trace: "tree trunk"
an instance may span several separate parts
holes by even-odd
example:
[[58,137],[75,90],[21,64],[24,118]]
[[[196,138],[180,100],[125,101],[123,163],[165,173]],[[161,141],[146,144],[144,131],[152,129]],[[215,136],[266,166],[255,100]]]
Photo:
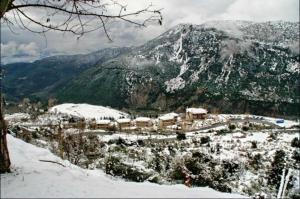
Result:
[[6,134],[7,136],[7,126],[5,122],[4,117],[2,110],[2,106],[1,105],[0,116],[0,126],[1,130],[0,139],[0,173],[10,172],[10,166],[11,164],[8,150],[7,143]]

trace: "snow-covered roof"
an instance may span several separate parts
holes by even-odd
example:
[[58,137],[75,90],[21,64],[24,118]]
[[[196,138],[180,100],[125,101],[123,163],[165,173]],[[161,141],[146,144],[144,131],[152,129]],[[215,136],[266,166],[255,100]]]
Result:
[[135,119],[135,121],[140,122],[149,122],[151,119],[147,117],[139,117]]
[[128,114],[111,108],[87,104],[82,104],[64,103],[66,104],[62,104],[52,107],[49,111],[49,112],[54,113],[61,113],[73,116],[82,117],[86,119],[91,119],[96,118],[94,119],[98,120],[105,117],[107,118],[112,117],[110,118],[118,119],[121,117],[126,117],[130,116]]
[[120,123],[127,123],[131,121],[130,119],[126,118],[121,118],[123,119],[118,119],[117,122]]
[[207,114],[207,110],[202,108],[188,108],[187,107],[186,112],[189,112],[193,114]]
[[173,112],[172,113],[168,113],[163,115],[158,118],[161,120],[170,120],[176,118],[174,117],[178,117],[178,114]]
[[108,124],[112,121],[108,120],[98,120],[97,119],[96,124]]

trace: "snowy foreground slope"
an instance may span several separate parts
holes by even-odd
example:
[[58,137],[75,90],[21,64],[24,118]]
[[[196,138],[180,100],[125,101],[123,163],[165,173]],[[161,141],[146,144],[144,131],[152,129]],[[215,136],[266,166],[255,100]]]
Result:
[[103,119],[105,117],[112,117],[110,118],[118,119],[124,117],[128,117],[128,114],[111,108],[101,106],[97,106],[88,104],[81,104],[65,103],[52,107],[49,111],[52,113],[58,113],[65,114],[73,116],[82,117],[86,119],[91,119],[95,118],[97,120]]
[[[243,198],[243,195],[222,193],[209,188],[188,188],[182,185],[175,185],[171,186],[165,185],[160,185],[149,183],[141,183],[127,182],[106,176],[104,173],[98,170],[85,170],[71,164],[67,161],[62,160],[45,149],[34,146],[8,135],[8,142],[12,163],[13,173],[1,175],[1,197],[17,197],[21,198],[28,197],[35,197],[39,198],[44,197],[98,197],[139,197],[137,198],[145,197],[177,197],[181,198],[185,197],[202,198]],[[38,161],[40,160],[50,160],[62,163],[65,167],[57,164]]]

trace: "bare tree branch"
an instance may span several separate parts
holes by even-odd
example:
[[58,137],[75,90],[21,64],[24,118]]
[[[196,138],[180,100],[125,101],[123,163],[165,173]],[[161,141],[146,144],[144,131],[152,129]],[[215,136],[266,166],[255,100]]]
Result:
[[[153,8],[152,4],[142,9],[135,11],[127,12],[127,5],[123,5],[116,1],[112,0],[59,0],[55,1],[47,0],[0,0],[5,3],[1,3],[1,20],[7,24],[8,13],[12,13],[17,25],[21,25],[22,28],[35,33],[39,33],[43,34],[51,30],[63,32],[69,32],[80,37],[87,33],[102,29],[109,41],[113,39],[110,37],[107,25],[108,21],[122,21],[140,27],[144,27],[148,24],[154,22],[161,24],[162,19],[161,10]],[[31,16],[30,13],[38,11],[42,13],[42,18],[37,19],[37,16]],[[113,14],[111,6],[119,7],[116,14]],[[60,22],[55,21],[55,17],[60,17]],[[28,24],[23,23],[28,20]],[[33,29],[38,27],[40,30]],[[99,22],[95,21],[96,18]]]
[[57,164],[61,166],[66,167],[66,166],[61,163],[55,161],[49,160],[38,160],[42,162],[47,162]]

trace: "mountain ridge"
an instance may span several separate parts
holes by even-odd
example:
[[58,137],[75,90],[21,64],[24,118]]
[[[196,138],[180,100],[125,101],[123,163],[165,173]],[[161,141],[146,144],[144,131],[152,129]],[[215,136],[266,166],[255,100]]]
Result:
[[238,35],[224,31],[224,24],[220,29],[215,28],[217,22],[211,22],[202,25],[182,24],[178,25],[146,43],[140,46],[132,48],[114,57],[87,69],[70,81],[58,88],[54,95],[62,102],[83,102],[106,105],[120,108],[147,109],[161,110],[182,109],[187,106],[205,106],[212,111],[235,111],[236,106],[240,112],[266,113],[297,114],[294,107],[299,105],[299,92],[297,88],[299,81],[299,51],[290,47],[297,41],[299,22],[266,22],[262,23],[248,22],[235,22],[242,27]]

